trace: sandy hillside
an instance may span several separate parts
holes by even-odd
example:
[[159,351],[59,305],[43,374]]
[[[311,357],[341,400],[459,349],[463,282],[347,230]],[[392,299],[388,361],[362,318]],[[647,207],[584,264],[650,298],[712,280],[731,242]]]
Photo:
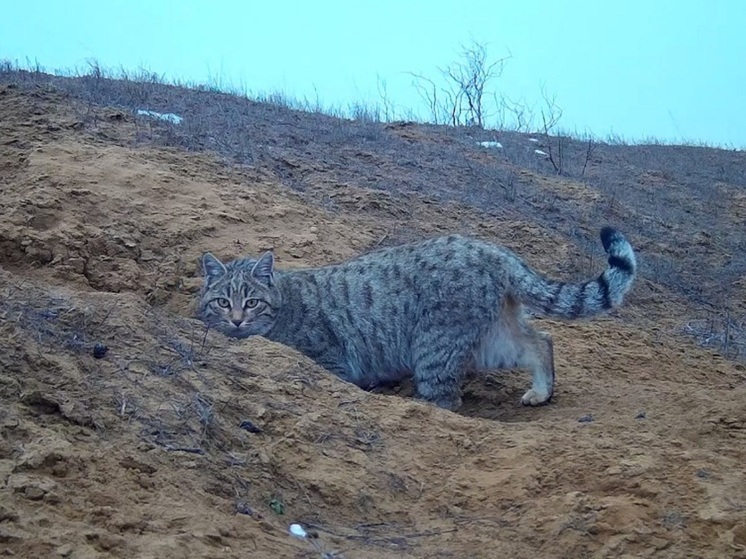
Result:
[[[585,323],[543,322],[554,336],[559,382],[556,402],[540,409],[524,409],[518,402],[530,379],[523,371],[469,381],[464,408],[456,415],[411,400],[407,385],[389,394],[367,393],[337,380],[292,350],[262,340],[232,341],[205,331],[192,314],[200,279],[196,259],[205,249],[227,257],[274,247],[280,266],[294,267],[337,261],[383,243],[458,229],[510,245],[543,271],[554,271],[577,251],[555,233],[521,220],[497,221],[463,205],[438,203],[414,195],[398,196],[318,179],[313,196],[335,202],[329,209],[280,185],[274,174],[260,167],[231,168],[213,156],[136,144],[133,117],[112,109],[96,109],[94,124],[80,120],[81,109],[58,93],[1,86],[0,99],[0,556],[89,558],[277,557],[414,558],[746,558],[746,389],[744,368],[671,333],[687,304],[651,281],[641,280],[627,306],[611,316]],[[584,204],[589,194],[580,184],[547,180],[546,188]],[[288,535],[288,525],[300,522],[312,537],[302,541]],[[109,348],[103,359],[93,358],[96,343]]]

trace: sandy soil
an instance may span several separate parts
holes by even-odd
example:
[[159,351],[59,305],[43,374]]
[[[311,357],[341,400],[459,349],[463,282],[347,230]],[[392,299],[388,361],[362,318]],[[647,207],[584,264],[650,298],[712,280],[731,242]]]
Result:
[[[640,282],[627,307],[606,318],[580,323],[542,322],[554,334],[559,384],[555,403],[536,410],[518,405],[529,378],[523,371],[471,380],[465,389],[465,406],[457,415],[410,400],[407,385],[386,394],[367,393],[337,380],[292,350],[263,340],[231,341],[205,331],[192,316],[199,276],[196,259],[206,249],[225,257],[274,247],[281,266],[295,267],[336,261],[378,245],[455,228],[510,245],[538,267],[552,272],[575,253],[568,244],[532,223],[496,222],[465,207],[320,182],[314,191],[335,203],[331,212],[286,189],[262,168],[231,169],[212,156],[135,146],[132,117],[101,109],[95,127],[83,125],[71,103],[52,92],[29,93],[3,86],[0,97],[0,555],[22,558],[344,557],[350,558],[746,558],[746,389],[744,368],[677,337],[673,326],[685,313],[685,304],[651,282]],[[580,185],[547,181],[547,191],[584,202],[591,194]],[[313,538],[291,538],[288,526],[300,522]],[[92,356],[96,343],[109,348],[103,359]]]

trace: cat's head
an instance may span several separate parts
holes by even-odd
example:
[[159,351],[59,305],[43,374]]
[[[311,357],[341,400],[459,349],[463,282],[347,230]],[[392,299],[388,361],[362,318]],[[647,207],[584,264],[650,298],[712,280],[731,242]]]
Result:
[[274,324],[282,302],[281,294],[274,281],[274,258],[272,252],[268,251],[257,260],[249,259],[239,259],[224,263],[210,253],[205,253],[201,259],[204,283],[199,300],[199,316],[209,328],[214,329],[229,337],[244,338],[256,335],[264,335],[269,332]]

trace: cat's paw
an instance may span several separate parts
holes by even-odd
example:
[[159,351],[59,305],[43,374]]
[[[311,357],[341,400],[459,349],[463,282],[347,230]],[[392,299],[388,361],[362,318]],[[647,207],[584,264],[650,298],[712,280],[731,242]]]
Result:
[[525,393],[521,399],[521,403],[525,406],[539,406],[547,404],[550,402],[552,395],[551,393],[543,393],[536,390],[532,388]]

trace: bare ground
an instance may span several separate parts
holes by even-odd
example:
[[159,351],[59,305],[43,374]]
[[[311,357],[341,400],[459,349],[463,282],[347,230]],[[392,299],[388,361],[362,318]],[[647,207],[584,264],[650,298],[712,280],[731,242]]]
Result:
[[[742,313],[744,286],[737,247],[742,246],[743,185],[737,180],[719,182],[720,206],[698,201],[684,186],[677,196],[673,180],[646,170],[652,195],[690,211],[662,217],[621,187],[611,196],[579,177],[560,177],[507,160],[488,163],[534,192],[509,204],[484,185],[468,186],[477,166],[457,166],[433,190],[405,187],[456,158],[453,142],[475,161],[493,157],[445,131],[414,125],[381,125],[374,140],[363,142],[341,123],[334,124],[353,142],[317,155],[298,139],[277,158],[229,164],[220,150],[192,152],[142,139],[143,124],[121,109],[99,107],[54,89],[0,85],[0,554],[16,557],[218,557],[477,558],[746,557],[746,372],[737,352],[720,355],[697,345],[708,332],[701,300],[721,289],[727,296],[718,308]],[[561,278],[582,277],[602,267],[596,232],[605,216],[623,225],[647,267],[626,306],[606,318],[580,323],[541,322],[554,335],[559,381],[556,402],[541,409],[525,409],[517,402],[530,379],[523,371],[471,380],[465,388],[465,408],[455,415],[411,400],[408,385],[386,394],[366,393],[336,379],[291,350],[260,339],[239,342],[208,334],[192,316],[199,275],[196,258],[206,249],[227,257],[274,247],[281,266],[293,267],[337,261],[379,245],[446,231],[465,232],[509,245],[536,267]],[[299,123],[267,132],[279,138],[301,134],[305,117],[285,111],[280,118]],[[416,146],[416,153],[381,150],[375,142],[389,134]],[[302,541],[287,534],[289,523],[301,522],[314,537]],[[387,189],[355,182],[375,173]],[[744,156],[703,149],[714,160]],[[675,261],[670,274],[649,264]],[[93,356],[96,343],[109,348],[101,359]],[[710,336],[724,335],[710,321]],[[728,273],[727,290],[716,281]]]

